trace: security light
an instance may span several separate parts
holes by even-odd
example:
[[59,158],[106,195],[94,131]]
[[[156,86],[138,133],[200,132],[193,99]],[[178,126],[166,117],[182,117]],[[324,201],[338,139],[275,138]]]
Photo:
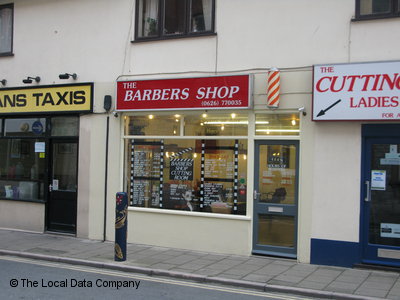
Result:
[[34,79],[36,83],[39,83],[41,79],[39,76],[33,77],[28,76],[27,78],[22,80],[24,82],[22,83],[29,84],[33,82]]
[[62,73],[64,74],[60,74],[59,77],[61,79],[69,79],[71,76],[75,81],[77,78],[77,74],[75,73],[71,74],[67,73]]

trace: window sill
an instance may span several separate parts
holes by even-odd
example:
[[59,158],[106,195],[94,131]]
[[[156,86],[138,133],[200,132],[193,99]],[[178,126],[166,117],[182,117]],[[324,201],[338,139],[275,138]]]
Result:
[[43,204],[47,203],[43,200],[26,199],[21,199],[5,198],[0,198],[0,201],[8,201],[23,202],[38,203]]
[[208,33],[203,33],[184,35],[180,35],[166,36],[150,38],[138,38],[134,40],[131,41],[131,43],[135,43],[152,42],[157,41],[176,40],[190,38],[209,37],[218,35],[216,34],[218,33],[210,32],[206,32]]
[[377,20],[382,20],[389,19],[400,18],[400,15],[398,14],[395,15],[393,14],[389,15],[372,15],[358,16],[352,19],[351,21],[354,22],[366,21]]
[[128,210],[130,211],[148,213],[175,215],[177,215],[195,217],[210,218],[225,219],[234,220],[247,221],[251,221],[251,218],[247,216],[243,215],[221,214],[216,213],[198,212],[194,212],[184,211],[165,209],[149,208],[133,207],[129,207]]
[[14,53],[10,52],[6,52],[8,53],[0,53],[0,57],[7,57],[14,56]]

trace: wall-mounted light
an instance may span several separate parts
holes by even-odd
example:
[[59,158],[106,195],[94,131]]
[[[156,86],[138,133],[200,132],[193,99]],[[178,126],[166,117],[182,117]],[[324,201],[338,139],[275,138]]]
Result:
[[72,74],[66,73],[62,74],[60,74],[59,77],[61,79],[69,79],[71,76],[75,81],[77,78],[77,74],[75,73]]
[[3,86],[5,86],[7,82],[7,80],[6,79],[2,79],[0,82]]
[[32,83],[33,81],[33,80],[37,83],[39,83],[41,79],[39,76],[33,77],[28,76],[27,78],[22,80],[23,83],[28,84]]

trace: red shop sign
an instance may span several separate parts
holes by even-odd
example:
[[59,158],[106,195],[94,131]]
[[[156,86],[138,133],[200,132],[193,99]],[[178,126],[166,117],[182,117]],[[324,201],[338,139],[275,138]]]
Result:
[[250,75],[238,75],[236,76],[223,76],[173,79],[129,81],[121,81],[117,82],[117,97],[116,110],[120,111],[139,110],[160,110],[193,109],[209,109],[216,108],[220,109],[241,108],[249,108],[250,100]]

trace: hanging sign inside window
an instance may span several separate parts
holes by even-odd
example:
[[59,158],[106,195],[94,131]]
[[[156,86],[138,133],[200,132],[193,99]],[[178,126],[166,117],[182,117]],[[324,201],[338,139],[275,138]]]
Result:
[[386,171],[384,170],[372,170],[371,173],[371,190],[379,190],[383,191],[386,190]]
[[381,223],[381,237],[396,238],[400,238],[400,224],[385,223]]
[[398,150],[397,145],[390,145],[390,151],[389,153],[385,153],[385,158],[381,158],[380,161],[381,165],[400,165],[400,153],[398,153]]
[[385,62],[363,63],[324,65],[318,65],[314,66],[313,91],[313,110],[312,117],[314,121],[339,120],[400,120],[400,61],[398,62]]
[[149,80],[127,81],[121,81],[117,83],[117,97],[116,110],[120,111],[143,110],[164,110],[187,109],[211,109],[216,108],[220,109],[245,108],[249,108],[250,102],[250,75],[238,75],[236,76],[223,76],[173,79]]

